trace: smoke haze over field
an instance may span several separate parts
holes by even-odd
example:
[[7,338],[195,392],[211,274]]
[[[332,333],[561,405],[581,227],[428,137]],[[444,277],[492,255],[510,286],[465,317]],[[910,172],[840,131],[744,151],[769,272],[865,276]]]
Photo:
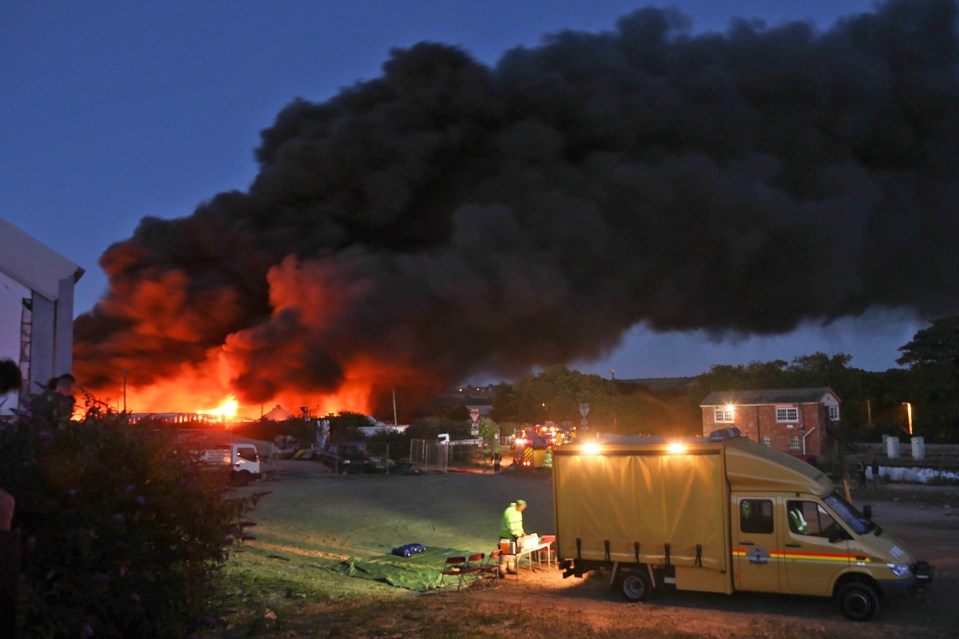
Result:
[[946,0],[890,2],[820,33],[804,22],[769,28],[742,20],[723,34],[692,35],[688,19],[674,10],[642,9],[623,17],[610,33],[556,33],[537,48],[512,49],[491,69],[453,47],[429,42],[393,52],[377,79],[355,85],[322,104],[295,100],[280,113],[255,152],[261,171],[247,192],[222,192],[180,220],[144,218],[131,239],[111,246],[100,259],[111,288],[91,312],[77,319],[76,368],[88,388],[117,388],[124,367],[139,388],[184,377],[184,370],[216,370],[244,403],[262,403],[290,391],[334,394],[352,381],[373,395],[395,386],[435,387],[475,374],[514,375],[542,366],[595,358],[613,348],[627,329],[643,321],[655,329],[765,334],[789,331],[803,321],[827,321],[877,308],[911,308],[926,318],[956,311],[959,289],[955,204],[959,199],[959,93],[956,3]]

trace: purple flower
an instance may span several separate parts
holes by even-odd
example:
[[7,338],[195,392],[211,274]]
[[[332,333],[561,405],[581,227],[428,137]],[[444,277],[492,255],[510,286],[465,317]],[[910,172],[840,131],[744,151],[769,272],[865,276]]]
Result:
[[125,489],[126,493],[131,494],[136,491],[136,486],[133,484],[126,484]]
[[54,439],[54,434],[49,431],[44,430],[36,434],[36,439],[39,444],[43,445],[47,444]]
[[248,533],[244,533],[242,536],[242,540],[247,541],[254,540],[257,538],[252,534]]
[[125,576],[126,572],[126,567],[124,566],[120,566],[118,570],[118,575],[122,578]]
[[131,602],[136,603],[140,603],[141,599],[140,595],[135,592],[131,594],[129,598]]
[[136,501],[135,499],[136,504],[141,506],[145,505],[146,499],[142,496],[137,496]]
[[67,495],[70,497],[74,497],[76,496],[78,492],[76,488],[69,488],[67,491]]
[[94,632],[93,628],[88,624],[84,624],[81,630],[81,634],[85,637],[89,637],[93,636]]
[[124,523],[125,519],[124,515],[119,513],[113,515],[113,520],[116,524],[120,524]]
[[25,541],[24,547],[27,552],[31,552],[36,549],[37,541],[35,536],[29,536]]

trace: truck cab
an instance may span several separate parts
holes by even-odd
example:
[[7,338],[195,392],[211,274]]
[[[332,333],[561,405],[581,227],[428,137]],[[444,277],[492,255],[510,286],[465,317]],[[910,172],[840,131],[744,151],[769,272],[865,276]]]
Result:
[[874,615],[881,599],[888,599],[912,593],[926,579],[928,570],[897,540],[836,493],[821,497],[800,493],[772,494],[757,493],[739,494],[733,497],[734,533],[732,552],[734,558],[733,585],[738,590],[820,596],[835,596],[842,612],[853,620],[866,620]]
[[200,459],[203,464],[214,469],[224,469],[229,471],[231,484],[241,486],[246,486],[253,480],[261,478],[261,462],[255,445],[248,443],[235,443],[226,442],[210,445],[201,452]]

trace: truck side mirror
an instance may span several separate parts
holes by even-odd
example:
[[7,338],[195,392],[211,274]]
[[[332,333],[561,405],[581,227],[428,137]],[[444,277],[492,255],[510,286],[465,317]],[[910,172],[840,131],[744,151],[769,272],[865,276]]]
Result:
[[871,521],[872,519],[872,506],[870,505],[864,505],[863,510],[863,514],[866,519],[866,520]]

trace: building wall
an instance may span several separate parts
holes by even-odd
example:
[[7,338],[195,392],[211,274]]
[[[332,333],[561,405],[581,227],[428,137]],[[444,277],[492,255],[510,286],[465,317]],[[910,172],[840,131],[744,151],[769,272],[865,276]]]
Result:
[[[715,421],[715,411],[722,406],[703,406],[703,415],[704,435],[718,429],[734,426],[740,430],[745,437],[757,442],[767,444],[773,449],[793,454],[803,454],[820,456],[823,446],[825,426],[828,422],[828,409],[824,405],[816,403],[804,404],[773,404],[736,406],[733,423]],[[777,422],[776,417],[776,409],[789,407],[798,409],[798,420],[791,422]],[[809,433],[805,438],[805,452],[803,448],[803,433]]]
[[31,333],[29,363],[29,393],[37,393],[51,378],[72,371],[73,327],[73,280],[62,280],[60,284],[59,298],[54,302],[34,291],[31,300]]

